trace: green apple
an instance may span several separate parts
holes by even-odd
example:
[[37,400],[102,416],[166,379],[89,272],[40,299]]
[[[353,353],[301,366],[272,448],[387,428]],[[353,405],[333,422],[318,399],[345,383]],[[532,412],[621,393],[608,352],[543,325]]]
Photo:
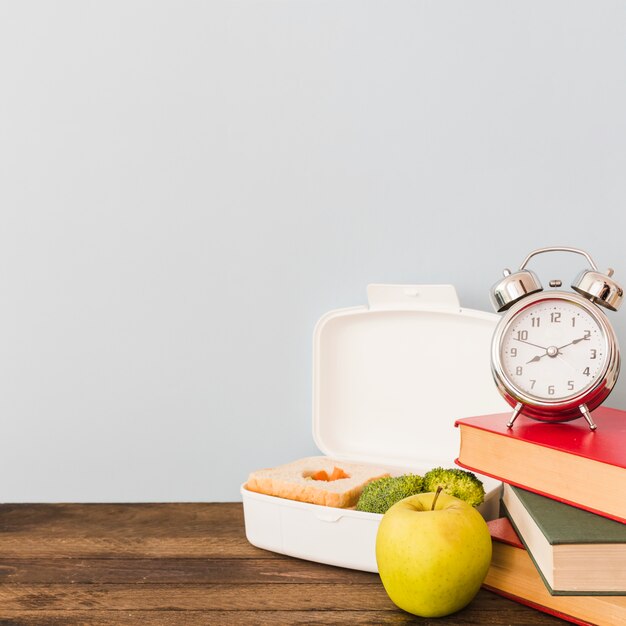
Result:
[[488,571],[491,559],[492,546],[487,524],[477,510],[465,502],[446,494],[423,493],[400,500],[386,512],[379,526],[376,543],[376,555],[380,577],[387,593],[393,602],[404,611],[423,617],[437,617],[450,614],[466,606],[477,593]]

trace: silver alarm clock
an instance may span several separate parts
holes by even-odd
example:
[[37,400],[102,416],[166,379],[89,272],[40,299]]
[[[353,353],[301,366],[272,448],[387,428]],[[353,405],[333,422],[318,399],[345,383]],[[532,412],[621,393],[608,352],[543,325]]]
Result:
[[[616,311],[623,300],[623,289],[612,279],[613,269],[601,274],[588,252],[570,247],[548,247],[532,251],[514,274],[505,268],[504,277],[491,290],[492,303],[497,312],[505,312],[494,333],[491,354],[492,373],[499,391],[514,410],[506,426],[511,427],[520,413],[536,419],[551,422],[563,422],[583,416],[593,431],[596,427],[590,413],[606,399],[617,381],[620,365],[619,348],[615,332],[601,308]],[[570,252],[584,256],[592,268],[581,272],[571,285],[573,292],[559,290],[561,280],[550,280],[551,291],[544,291],[537,275],[525,267],[533,256],[550,252]]]

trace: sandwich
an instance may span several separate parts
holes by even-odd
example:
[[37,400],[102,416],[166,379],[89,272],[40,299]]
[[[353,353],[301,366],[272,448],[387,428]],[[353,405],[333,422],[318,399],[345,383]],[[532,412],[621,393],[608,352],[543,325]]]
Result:
[[248,490],[273,496],[330,507],[346,508],[355,507],[364,487],[373,480],[390,475],[386,468],[351,462],[337,461],[324,457],[310,457],[269,469],[263,469],[250,474],[246,486]]

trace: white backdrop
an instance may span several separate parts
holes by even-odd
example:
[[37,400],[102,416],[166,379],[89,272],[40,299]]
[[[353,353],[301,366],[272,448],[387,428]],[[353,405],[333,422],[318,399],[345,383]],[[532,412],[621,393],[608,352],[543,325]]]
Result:
[[[465,307],[489,309],[488,290],[505,266],[516,267],[530,249],[553,244],[582,246],[626,284],[626,175],[626,4],[616,1],[389,0],[111,1],[0,2],[0,501],[236,500],[247,471],[315,453],[311,432],[311,336],[315,320],[328,309],[364,303],[368,282],[454,283]],[[580,257],[534,265],[543,278],[571,279],[585,265]],[[607,404],[626,409],[626,374]],[[610,317],[626,345],[626,309]]]

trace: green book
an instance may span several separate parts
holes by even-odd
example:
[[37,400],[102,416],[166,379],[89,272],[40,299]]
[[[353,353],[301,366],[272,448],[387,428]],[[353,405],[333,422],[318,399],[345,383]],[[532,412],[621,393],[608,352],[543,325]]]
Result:
[[504,484],[502,502],[506,513],[528,551],[551,594],[556,595],[626,595],[626,524],[621,523],[508,484]]

